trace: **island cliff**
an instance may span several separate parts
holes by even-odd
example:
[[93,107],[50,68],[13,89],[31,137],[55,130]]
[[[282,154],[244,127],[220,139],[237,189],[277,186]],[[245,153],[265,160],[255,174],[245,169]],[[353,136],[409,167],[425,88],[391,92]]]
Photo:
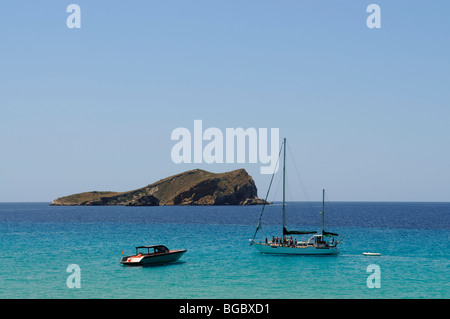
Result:
[[139,189],[125,192],[95,191],[82,193],[61,197],[54,200],[50,205],[59,205],[63,206],[78,205],[115,205],[138,206],[183,205],[255,205],[264,204],[266,201],[257,197],[257,188],[252,178],[244,169],[240,169],[224,173],[212,173],[199,169],[195,169],[163,179],[159,181]]

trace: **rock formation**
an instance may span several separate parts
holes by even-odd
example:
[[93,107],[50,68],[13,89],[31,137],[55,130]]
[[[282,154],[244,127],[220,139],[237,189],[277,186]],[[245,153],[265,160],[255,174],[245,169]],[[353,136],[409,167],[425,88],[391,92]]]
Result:
[[159,181],[139,189],[125,192],[104,192],[97,191],[81,193],[58,198],[51,203],[51,205],[115,205],[138,206],[181,205],[254,205],[265,204],[264,200],[257,197],[257,188],[252,178],[244,169],[240,169],[224,173],[212,173],[199,169],[195,169],[163,179]]

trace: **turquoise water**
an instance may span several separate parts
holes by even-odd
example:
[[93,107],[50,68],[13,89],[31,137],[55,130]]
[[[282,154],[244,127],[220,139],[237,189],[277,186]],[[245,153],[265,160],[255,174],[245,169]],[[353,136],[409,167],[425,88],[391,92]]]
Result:
[[[261,206],[236,207],[52,207],[45,203],[0,203],[0,298],[450,298],[449,240],[450,228],[450,203],[333,203],[327,216],[327,229],[345,236],[338,257],[280,256],[262,255],[249,245],[249,239],[253,236]],[[125,267],[119,264],[123,251],[125,255],[134,253],[134,246],[161,243],[172,249],[187,248],[187,252],[178,263],[148,267]],[[304,203],[293,203],[289,208],[290,223],[319,230],[321,218],[314,208]],[[258,237],[280,234],[279,205],[267,206],[263,221],[263,228]],[[68,288],[66,282],[70,274],[66,270],[71,263],[79,265],[81,272],[81,288]],[[373,263],[380,267],[380,288],[367,288],[367,267]],[[363,251],[381,252],[381,257],[368,257],[361,255]],[[309,220],[306,226],[301,220]]]

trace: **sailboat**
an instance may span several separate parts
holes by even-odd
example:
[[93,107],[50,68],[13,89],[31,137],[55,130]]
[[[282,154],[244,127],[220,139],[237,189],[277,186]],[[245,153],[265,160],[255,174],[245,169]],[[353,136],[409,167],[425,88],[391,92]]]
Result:
[[[250,245],[251,245],[260,252],[266,254],[307,255],[336,255],[339,253],[338,249],[338,245],[342,240],[344,236],[338,241],[334,238],[340,235],[330,232],[324,231],[325,215],[325,190],[323,190],[322,209],[322,230],[318,235],[317,231],[287,230],[285,222],[286,212],[286,208],[285,193],[286,189],[285,185],[286,165],[286,138],[284,138],[283,145],[284,152],[283,161],[283,191],[282,214],[282,237],[277,237],[273,236],[271,240],[266,239],[265,242],[256,242],[255,239],[257,233],[261,228],[261,220],[264,210],[265,205],[264,205],[260,215],[257,228],[253,237],[250,241]],[[291,235],[312,235],[305,241],[299,241]]]

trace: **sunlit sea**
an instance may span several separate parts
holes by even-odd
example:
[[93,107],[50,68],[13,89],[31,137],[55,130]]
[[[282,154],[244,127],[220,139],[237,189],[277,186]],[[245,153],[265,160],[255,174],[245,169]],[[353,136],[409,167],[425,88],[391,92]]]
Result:
[[[201,206],[131,207],[115,206],[65,207],[51,206],[47,203],[0,203],[0,298],[251,298],[377,298],[450,298],[450,203],[403,203],[333,202],[328,204],[325,218],[325,229],[345,236],[341,242],[339,255],[324,257],[262,255],[249,245],[249,239],[253,237],[262,206]],[[123,255],[133,254],[137,245],[164,244],[170,249],[188,249],[178,263],[147,267],[127,267],[118,263]],[[287,229],[321,230],[321,203],[294,202],[287,205]],[[266,206],[262,220],[262,228],[257,235],[257,240],[281,235],[281,204]],[[67,271],[68,265],[78,264],[80,288],[69,288],[67,280],[73,273]],[[364,256],[362,252],[376,252],[382,255],[377,257]],[[378,267],[377,278],[372,265]]]

